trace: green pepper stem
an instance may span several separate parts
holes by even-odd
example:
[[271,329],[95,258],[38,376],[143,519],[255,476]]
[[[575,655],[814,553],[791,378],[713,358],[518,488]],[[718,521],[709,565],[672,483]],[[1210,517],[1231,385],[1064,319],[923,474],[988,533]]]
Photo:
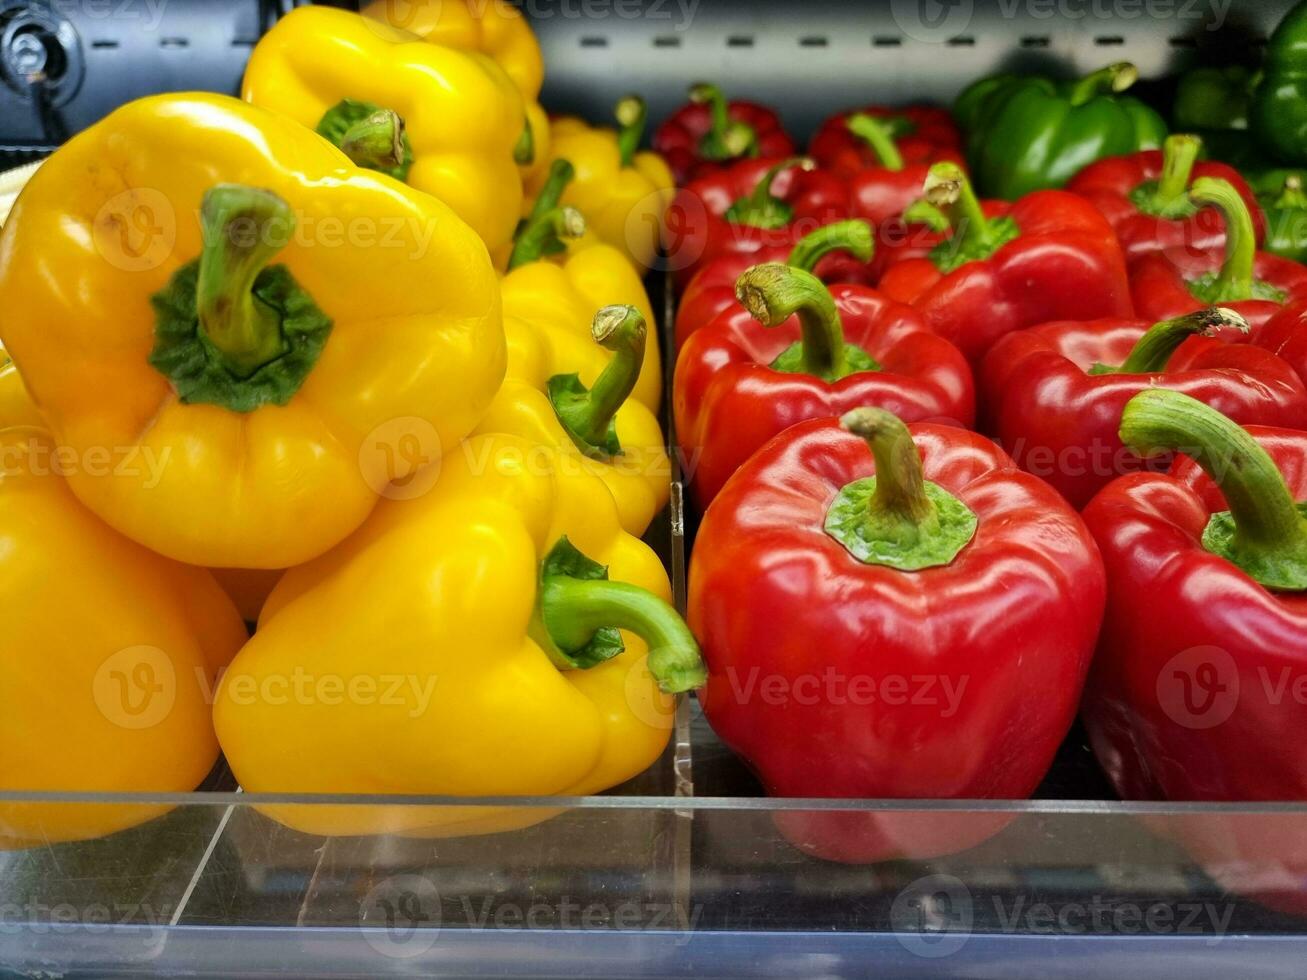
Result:
[[557,207],[567,186],[575,176],[575,168],[568,159],[555,159],[551,165],[546,180],[533,205],[531,216],[545,213]]
[[753,128],[741,122],[731,121],[729,114],[729,105],[720,88],[710,83],[697,83],[690,88],[689,97],[693,103],[709,105],[711,114],[711,129],[701,138],[700,151],[706,159],[717,161],[733,159],[739,157],[756,155],[758,151],[757,136]]
[[1188,134],[1171,134],[1163,143],[1163,167],[1153,198],[1153,206],[1158,214],[1167,215],[1173,212],[1182,214],[1189,207],[1188,190],[1193,168],[1201,150],[1202,142],[1199,137]]
[[1273,201],[1271,206],[1276,209],[1289,210],[1307,210],[1307,196],[1304,192],[1301,178],[1296,174],[1291,173],[1285,176],[1283,185],[1279,194]]
[[836,222],[822,227],[806,235],[796,243],[787,260],[788,266],[811,273],[822,258],[835,251],[846,251],[862,262],[869,262],[874,252],[874,236],[870,225],[864,221],[855,219]]
[[1189,194],[1191,200],[1200,205],[1212,205],[1223,213],[1226,237],[1225,259],[1212,287],[1210,299],[1214,302],[1232,302],[1250,299],[1253,295],[1256,240],[1252,218],[1246,203],[1237,190],[1227,181],[1217,178],[1201,177],[1193,181]]
[[953,231],[954,245],[966,252],[984,253],[990,249],[995,239],[991,223],[984,213],[982,206],[964,172],[956,164],[946,161],[932,165],[923,184],[924,199],[941,210]]
[[530,218],[518,234],[508,260],[507,270],[511,271],[522,265],[539,260],[542,256],[563,250],[567,241],[578,239],[586,233],[586,225],[583,215],[573,207],[564,206]]
[[830,291],[811,273],[780,263],[765,263],[746,270],[737,281],[735,289],[737,298],[753,317],[766,327],[776,327],[797,313],[801,327],[801,345],[803,372],[818,377],[842,377],[845,373],[846,348],[840,315]]
[[1247,334],[1250,328],[1245,319],[1233,310],[1216,307],[1209,307],[1183,316],[1156,323],[1137,341],[1118,373],[1143,374],[1163,371],[1177,348],[1191,336],[1212,334],[1223,327],[1236,328]]
[[630,168],[642,141],[647,122],[647,108],[643,99],[635,95],[630,95],[619,100],[615,107],[615,117],[620,127],[617,142],[622,168]]
[[562,648],[584,647],[599,629],[614,628],[626,630],[640,637],[648,646],[647,665],[662,691],[671,694],[693,690],[706,682],[706,669],[697,643],[683,620],[669,604],[646,590],[630,584],[602,579],[588,580],[559,576],[550,580],[541,593],[541,607],[555,641]]
[[1172,450],[1191,456],[1219,488],[1229,508],[1234,528],[1226,556],[1265,586],[1298,590],[1307,587],[1307,526],[1276,464],[1254,438],[1229,418],[1190,396],[1163,389],[1149,389],[1131,398],[1123,412],[1119,433],[1124,444],[1144,456]]
[[792,208],[784,201],[773,194],[772,188],[775,181],[783,171],[794,168],[810,172],[816,165],[810,158],[794,157],[782,160],[767,169],[750,194],[735,201],[725,213],[725,217],[730,222],[762,228],[778,228],[788,224],[793,217]]
[[358,166],[371,169],[387,169],[402,166],[404,159],[403,139],[405,126],[401,117],[392,110],[381,108],[346,129],[340,141],[340,149]]
[[1129,62],[1118,62],[1091,73],[1078,80],[1071,88],[1068,95],[1071,106],[1081,106],[1099,95],[1122,92],[1131,87],[1138,79],[1138,68]]
[[591,446],[604,446],[611,423],[634,389],[642,369],[646,343],[646,322],[642,314],[633,306],[613,305],[598,310],[592,323],[592,335],[595,341],[613,353],[613,357],[595,381],[586,396],[564,410],[556,406],[567,428]]
[[876,463],[876,488],[868,504],[866,528],[867,535],[909,544],[930,533],[938,524],[936,507],[926,494],[920,455],[905,424],[889,411],[863,406],[841,416],[841,427],[865,440],[870,448]]
[[535,144],[534,135],[528,118],[524,124],[523,128],[515,144],[513,154],[515,162],[521,166],[531,165],[535,158]]
[[280,315],[253,295],[254,281],[287,242],[296,222],[288,202],[269,191],[241,185],[219,184],[207,191],[201,205],[204,240],[199,260],[196,294],[196,306],[200,328],[221,354],[229,370],[238,378],[247,378],[284,352]]
[[889,126],[883,121],[864,113],[857,113],[847,119],[846,124],[848,130],[868,144],[879,159],[882,167],[892,171],[901,171],[904,167],[904,160],[897,147]]
[[933,232],[942,233],[947,231],[950,227],[950,219],[937,206],[931,203],[924,198],[919,198],[911,203],[904,211],[902,217],[905,224],[920,224],[925,226]]

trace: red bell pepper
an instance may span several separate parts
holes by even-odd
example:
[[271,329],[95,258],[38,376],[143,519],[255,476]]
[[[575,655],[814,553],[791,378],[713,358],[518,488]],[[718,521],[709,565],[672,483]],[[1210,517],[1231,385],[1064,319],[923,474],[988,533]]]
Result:
[[998,338],[1011,331],[1054,320],[1132,315],[1123,258],[1111,227],[1089,202],[1065,191],[1039,191],[1010,204],[982,208],[962,170],[951,162],[933,165],[925,187],[927,200],[947,210],[953,232],[925,257],[896,260],[882,276],[878,287],[892,298],[914,305],[932,329],[953,343],[975,364]]
[[663,242],[669,269],[673,271],[678,285],[682,289],[702,266],[725,254],[756,255],[768,247],[790,249],[806,233],[845,216],[847,209],[847,187],[831,175],[814,171],[812,162],[804,158],[744,160],[711,176],[698,179],[676,193],[665,215]]
[[975,402],[972,375],[963,357],[951,344],[929,331],[911,308],[894,302],[866,286],[846,285],[827,287],[810,274],[783,264],[773,263],[753,267],[740,278],[736,291],[743,308],[729,309],[691,335],[679,354],[674,375],[673,396],[678,438],[698,506],[706,508],[732,473],[762,444],[794,423],[808,418],[831,417],[863,404],[885,408],[910,421],[938,421],[969,427],[974,424]]
[[826,120],[809,142],[809,155],[822,167],[838,175],[851,176],[865,169],[884,166],[885,156],[877,138],[849,124],[853,118],[862,117],[880,121],[884,132],[895,144],[897,153],[906,164],[930,164],[947,158],[962,163],[960,132],[947,111],[934,107],[914,105],[897,108],[870,106],[836,115]]
[[1303,381],[1307,385],[1307,304],[1297,304],[1283,307],[1262,324],[1250,337],[1250,342],[1275,353],[1293,367]]
[[849,207],[851,216],[866,219],[878,228],[887,221],[901,217],[907,208],[922,197],[924,184],[932,164],[946,160],[962,166],[963,160],[956,150],[941,151],[926,159],[913,160],[902,152],[885,124],[874,117],[854,114],[847,122],[849,129],[864,138],[877,154],[877,162],[844,175],[849,187]]
[[1109,582],[1107,610],[1098,654],[1086,692],[1084,714],[1093,750],[1119,793],[1125,799],[1197,801],[1301,801],[1307,798],[1307,745],[1302,738],[1304,706],[1297,694],[1307,665],[1307,522],[1301,500],[1307,498],[1307,432],[1253,426],[1247,431],[1209,407],[1178,392],[1155,390],[1136,395],[1127,405],[1120,424],[1121,440],[1141,453],[1184,451],[1169,474],[1137,474],[1114,481],[1091,502],[1084,515],[1102,550]]
[[[1097,549],[1078,515],[1044,482],[1017,469],[1001,448],[971,431],[930,424],[905,425],[888,412],[860,408],[843,417],[799,423],[762,447],[728,483],[702,520],[690,567],[688,618],[710,670],[701,698],[707,718],[724,742],[747,760],[771,795],[797,797],[946,799],[1027,798],[1038,785],[1072,723],[1102,614],[1105,584]],[[877,813],[802,813],[777,819],[792,842],[825,858],[854,862],[964,850],[1002,825],[1002,820],[965,828],[918,813],[915,833]]]
[[1254,193],[1236,170],[1225,164],[1211,161],[1197,162],[1202,140],[1192,135],[1178,134],[1167,137],[1162,150],[1152,150],[1099,160],[1085,167],[1069,182],[1066,189],[1089,199],[1112,225],[1127,261],[1155,252],[1187,251],[1199,256],[1222,252],[1225,246],[1225,222],[1219,208],[1200,208],[1187,194],[1192,179],[1209,177],[1228,181],[1241,195],[1252,217],[1256,242],[1260,244],[1265,234],[1265,222]]
[[792,156],[795,152],[795,143],[783,128],[777,112],[756,103],[742,100],[727,100],[718,86],[701,82],[690,88],[690,102],[673,113],[656,131],[653,140],[653,149],[664,157],[678,185],[711,174],[740,159],[759,157],[773,158]]
[[1008,334],[989,350],[977,379],[988,430],[1024,469],[1045,479],[1079,509],[1116,476],[1145,468],[1145,461],[1124,446],[1116,432],[1122,409],[1134,394],[1152,387],[1187,393],[1242,423],[1307,427],[1307,390],[1292,367],[1268,350],[1246,344],[1231,344],[1200,336],[1222,329],[1248,329],[1239,315],[1215,307],[1150,326],[1143,321],[1115,319],[1052,323]]
[[750,266],[765,262],[781,262],[816,275],[825,282],[862,281],[858,276],[851,280],[842,277],[849,271],[861,272],[871,259],[873,251],[873,233],[869,225],[862,221],[840,221],[808,233],[793,246],[768,246],[752,254],[732,253],[720,256],[702,267],[694,276],[680,297],[675,322],[676,350],[680,349],[690,334],[713,319],[724,310],[738,306],[735,291],[736,281]]
[[1224,256],[1218,253],[1191,253],[1181,248],[1145,255],[1130,264],[1131,293],[1137,314],[1147,320],[1169,319],[1205,306],[1218,305],[1236,310],[1255,331],[1283,305],[1307,300],[1307,268],[1297,262],[1257,250],[1253,216],[1239,191],[1228,181],[1202,176],[1194,181],[1188,195],[1193,201],[1214,206],[1224,217],[1226,236]]

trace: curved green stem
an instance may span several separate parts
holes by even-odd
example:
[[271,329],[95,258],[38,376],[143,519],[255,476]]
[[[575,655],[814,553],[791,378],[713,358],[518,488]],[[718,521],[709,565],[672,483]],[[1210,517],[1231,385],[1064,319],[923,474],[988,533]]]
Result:
[[287,242],[296,222],[289,204],[272,192],[242,185],[217,185],[205,193],[200,210],[205,235],[198,266],[196,305],[200,329],[221,356],[233,376],[246,379],[264,365],[280,356],[284,348],[280,314],[254,295],[255,280]]
[[904,211],[902,217],[905,224],[920,224],[925,226],[933,232],[942,233],[948,231],[950,224],[949,218],[936,205],[932,204],[924,198],[919,198],[911,203]]
[[865,221],[855,219],[836,222],[822,227],[804,236],[796,243],[787,260],[788,266],[811,273],[822,258],[835,251],[846,251],[862,262],[869,262],[874,252],[874,236],[870,225]]
[[871,147],[883,168],[893,171],[901,171],[904,166],[904,161],[897,147],[890,128],[885,122],[867,114],[859,113],[848,118],[846,122],[847,128]]
[[615,417],[635,387],[643,364],[646,342],[646,322],[642,314],[633,306],[615,305],[600,309],[592,322],[592,335],[596,342],[613,353],[613,357],[588,391],[575,374],[555,376],[548,381],[548,394],[559,421],[577,447],[588,456],[605,459],[621,453],[615,429]]
[[973,536],[978,522],[973,512],[948,491],[925,480],[920,455],[906,425],[890,412],[865,406],[848,412],[839,420],[842,428],[866,440],[875,461],[875,476],[843,486],[827,513],[824,530],[864,563],[886,565],[906,572],[950,563]]
[[689,96],[692,102],[709,105],[711,113],[711,127],[700,141],[699,151],[705,159],[716,161],[728,160],[746,156],[756,156],[758,152],[757,134],[748,124],[731,121],[729,114],[729,105],[724,95],[718,87],[710,83],[697,83],[690,88]]
[[1099,95],[1123,92],[1130,87],[1138,80],[1138,68],[1130,62],[1118,62],[1100,69],[1085,76],[1072,85],[1068,94],[1069,101],[1074,106],[1082,105]]
[[1190,191],[1190,199],[1200,205],[1211,205],[1220,210],[1224,218],[1226,239],[1225,258],[1219,273],[1208,283],[1202,284],[1200,298],[1211,304],[1241,301],[1253,298],[1255,285],[1254,270],[1256,251],[1256,237],[1251,215],[1244,199],[1229,182],[1218,178],[1201,177],[1194,181]]
[[575,174],[574,166],[567,159],[557,159],[552,163],[545,183],[536,199],[529,215],[518,227],[507,267],[509,271],[547,255],[565,251],[567,240],[581,237],[585,232],[584,217],[574,209],[560,206],[561,197]]
[[1177,348],[1187,339],[1196,335],[1211,335],[1223,327],[1234,328],[1248,334],[1250,328],[1245,319],[1235,311],[1217,307],[1209,307],[1183,316],[1156,323],[1137,341],[1123,364],[1118,369],[1099,365],[1089,373],[1098,374],[1112,373],[1131,374],[1144,374],[1162,372]]
[[535,144],[534,135],[529,118],[524,124],[523,129],[514,147],[513,156],[516,163],[521,166],[527,166],[535,160]]
[[980,202],[963,170],[956,164],[946,161],[932,165],[923,184],[923,194],[926,201],[939,208],[946,216],[954,234],[931,250],[931,258],[945,274],[968,262],[989,257],[1000,247],[1020,233],[1011,217],[992,219],[986,217]]
[[767,327],[776,327],[797,313],[801,327],[801,340],[781,354],[771,366],[777,370],[808,374],[829,381],[837,380],[857,371],[875,370],[879,367],[860,349],[846,344],[839,312],[828,289],[811,273],[780,263],[769,263],[750,267],[736,282],[736,297],[754,318]]
[[1219,487],[1230,511],[1213,515],[1203,534],[1204,547],[1236,564],[1258,582],[1269,588],[1292,591],[1307,589],[1307,522],[1273,460],[1252,436],[1227,417],[1199,401],[1176,391],[1152,388],[1133,397],[1124,408],[1119,433],[1124,444],[1144,456],[1173,451],[1190,455]]
[[647,108],[643,99],[635,95],[630,95],[619,100],[615,107],[615,117],[620,127],[617,141],[622,169],[630,167],[641,144],[647,123]]
[[1203,146],[1200,137],[1187,134],[1171,134],[1163,143],[1163,168],[1159,180],[1145,182],[1134,189],[1130,196],[1136,207],[1145,214],[1176,220],[1191,216],[1197,209],[1188,192],[1193,167]]
[[732,223],[767,229],[781,228],[790,223],[794,216],[792,206],[772,193],[772,186],[782,171],[794,168],[810,171],[816,166],[812,160],[804,157],[794,157],[777,162],[764,173],[750,195],[737,200],[726,210],[724,217]]
[[1307,193],[1304,193],[1302,181],[1298,174],[1290,173],[1285,178],[1281,190],[1276,198],[1270,203],[1272,208],[1284,210],[1307,210]]

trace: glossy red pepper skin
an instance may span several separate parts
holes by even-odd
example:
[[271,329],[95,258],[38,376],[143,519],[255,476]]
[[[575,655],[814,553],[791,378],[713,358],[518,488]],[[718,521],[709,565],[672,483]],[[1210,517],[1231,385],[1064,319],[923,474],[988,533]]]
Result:
[[932,162],[947,161],[963,165],[962,157],[957,152],[944,152],[931,160],[918,163],[906,163],[899,171],[880,166],[870,166],[846,177],[848,185],[849,216],[866,220],[878,228],[892,219],[899,218],[910,205],[922,197],[922,189]]
[[1117,432],[1125,402],[1142,390],[1159,387],[1180,391],[1211,406],[1240,423],[1307,427],[1307,390],[1291,365],[1266,349],[1198,336],[1189,338],[1172,354],[1162,372],[1088,375],[1093,364],[1120,366],[1152,323],[1114,318],[1083,322],[1055,322],[1008,334],[990,349],[976,378],[987,429],[1024,469],[1043,478],[1079,510],[1117,476],[1163,465],[1146,462],[1124,447]]
[[[924,477],[959,497],[979,517],[975,536],[948,565],[910,572],[859,562],[822,529],[827,509],[843,486],[876,470],[866,445],[830,419],[798,423],[760,449],[725,487],[703,519],[691,561],[688,616],[710,669],[701,700],[712,727],[757,772],[769,794],[788,797],[1025,799],[1038,786],[1073,719],[1102,613],[1105,585],[1098,551],[1078,515],[1045,483],[1020,471],[997,446],[973,432],[931,424],[908,426],[923,460]],[[998,830],[1004,820],[960,823],[926,814],[826,813],[806,811],[777,818],[794,844],[828,859],[862,862],[960,851]],[[858,678],[885,694],[889,680],[933,679],[934,697],[852,698]],[[848,698],[827,697],[826,676],[841,680]],[[963,689],[950,712],[941,691]]]
[[677,359],[673,390],[678,439],[689,474],[693,497],[700,507],[707,507],[730,476],[759,447],[786,428],[804,419],[833,417],[860,406],[884,407],[905,421],[935,420],[969,428],[975,423],[975,398],[972,374],[964,358],[951,344],[929,331],[912,308],[892,301],[870,288],[854,285],[833,285],[830,289],[843,323],[845,342],[863,349],[879,363],[881,370],[854,373],[832,384],[811,375],[776,371],[768,366],[802,336],[797,315],[773,329],[759,324],[744,308],[729,309],[690,336]]
[[1275,353],[1293,367],[1305,384],[1307,384],[1307,304],[1294,304],[1280,308],[1251,334],[1250,342]]
[[1064,191],[1038,191],[1020,199],[1005,210],[1002,205],[990,204],[985,211],[1011,216],[1020,233],[987,258],[966,263],[949,273],[942,273],[930,258],[907,257],[892,264],[882,277],[878,287],[889,296],[917,307],[932,330],[953,343],[975,364],[997,340],[1011,331],[1055,320],[1130,316],[1132,312],[1124,262],[1110,225],[1088,201]]
[[[851,176],[863,170],[880,167],[880,160],[866,142],[848,130],[846,122],[851,115],[862,114],[896,122],[895,143],[906,164],[928,164],[948,158],[962,164],[960,132],[947,111],[936,107],[912,105],[897,108],[874,105],[841,113],[827,119],[813,136],[808,146],[808,155],[820,166],[838,175]],[[920,182],[916,188],[920,197]]]
[[[1124,156],[1106,158],[1088,165],[1069,182],[1066,189],[1087,199],[1103,214],[1115,231],[1127,262],[1149,253],[1182,251],[1198,255],[1223,255],[1226,240],[1224,219],[1216,208],[1206,207],[1184,220],[1173,220],[1141,212],[1129,195],[1139,186],[1158,179],[1162,175],[1163,155],[1160,150],[1150,150]],[[1215,161],[1200,161],[1192,167],[1192,178],[1211,177],[1229,181],[1247,204],[1259,245],[1265,235],[1265,220],[1253,191],[1234,168]]]
[[[1146,255],[1130,263],[1129,270],[1131,296],[1137,316],[1154,321],[1169,319],[1209,305],[1192,295],[1187,281],[1220,270],[1223,256],[1218,252],[1194,255],[1176,251]],[[1254,333],[1284,306],[1307,302],[1307,266],[1266,252],[1258,251],[1254,261],[1254,277],[1280,290],[1286,295],[1283,301],[1257,299],[1220,303],[1244,316]],[[1236,342],[1247,337],[1223,334],[1222,338]]]
[[[678,185],[683,185],[732,166],[736,161],[716,161],[703,158],[699,144],[712,127],[712,111],[708,105],[690,102],[677,109],[655,132],[652,143],[653,149],[664,157]],[[782,126],[779,114],[767,107],[747,100],[731,100],[728,104],[728,117],[733,122],[744,123],[753,129],[757,139],[757,156],[763,158],[784,158],[795,154],[795,143]]]
[[[1307,743],[1301,738],[1303,709],[1289,689],[1276,692],[1287,675],[1290,685],[1307,671],[1307,595],[1269,592],[1234,564],[1203,549],[1200,538],[1212,513],[1228,509],[1218,489],[1188,457],[1178,457],[1169,474],[1139,474],[1115,480],[1092,501],[1083,514],[1101,549],[1108,574],[1108,601],[1099,648],[1085,696],[1084,716],[1094,751],[1119,794],[1127,800],[1222,801],[1299,801],[1307,799]],[[1307,432],[1250,425],[1248,431],[1274,459],[1296,501],[1307,499]]]
[[778,228],[763,228],[733,222],[724,217],[733,204],[753,193],[766,174],[784,158],[747,159],[695,181],[677,191],[665,215],[663,245],[678,286],[683,288],[700,268],[722,255],[738,254],[761,257],[766,249],[790,249],[800,237],[847,214],[847,186],[832,175],[819,171],[804,171],[795,166],[780,172],[771,183],[773,194],[793,209],[793,220]]

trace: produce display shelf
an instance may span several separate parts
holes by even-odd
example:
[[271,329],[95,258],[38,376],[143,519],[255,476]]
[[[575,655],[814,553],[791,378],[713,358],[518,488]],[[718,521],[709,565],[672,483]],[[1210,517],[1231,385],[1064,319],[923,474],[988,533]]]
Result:
[[[768,800],[747,768],[719,742],[691,697],[680,705],[670,746],[653,769],[600,797],[531,799],[291,797],[244,795],[221,762],[197,793],[168,795],[0,794],[0,804],[75,808],[168,807],[157,819],[105,839],[0,853],[0,977],[190,976],[195,977],[944,977],[1300,978],[1307,958],[1307,805],[1132,804],[1114,800],[1079,730],[1072,731],[1034,801]],[[968,80],[996,68],[1090,70],[1108,60],[1133,59],[1147,80],[1206,59],[1235,60],[1260,46],[1289,1],[1190,7],[1195,17],[1123,14],[1133,4],[958,2],[734,2],[603,4],[539,0],[528,5],[550,66],[543,101],[552,108],[604,118],[615,95],[640,90],[657,120],[683,100],[686,79],[720,77],[733,93],[777,104],[800,137],[843,102],[948,99]],[[393,807],[501,808],[550,817],[526,829],[489,836],[422,840],[381,833],[365,838],[320,838],[287,829],[260,808],[365,808],[381,826]],[[776,821],[832,814],[874,821],[906,856],[872,865],[841,865],[807,856],[787,842]],[[271,4],[233,5],[195,71],[212,70],[212,85],[177,72],[178,87],[229,88]],[[647,537],[669,566],[678,603],[684,609],[688,550],[697,523],[677,482],[671,505]],[[993,835],[956,855],[912,857],[915,834],[971,836],[980,825]],[[0,121],[0,140],[15,162],[49,145]],[[662,296],[661,337],[666,359],[674,302],[667,278],[654,275],[650,292]],[[204,28],[204,5],[176,0],[163,14]],[[162,88],[144,69],[130,84]],[[181,37],[165,23],[154,36]]]

